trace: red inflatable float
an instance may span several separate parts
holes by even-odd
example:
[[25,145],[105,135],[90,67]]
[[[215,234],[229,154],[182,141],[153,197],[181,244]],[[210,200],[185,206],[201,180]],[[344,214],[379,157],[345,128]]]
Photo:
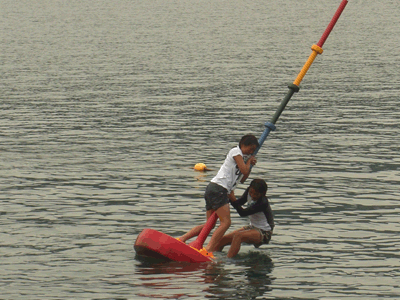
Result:
[[214,258],[211,253],[206,253],[202,248],[204,242],[217,221],[217,216],[215,212],[208,220],[196,240],[189,244],[188,245],[177,239],[161,232],[151,229],[144,229],[138,236],[133,247],[138,255],[143,256],[160,259],[164,259],[173,261],[197,263],[210,261]]

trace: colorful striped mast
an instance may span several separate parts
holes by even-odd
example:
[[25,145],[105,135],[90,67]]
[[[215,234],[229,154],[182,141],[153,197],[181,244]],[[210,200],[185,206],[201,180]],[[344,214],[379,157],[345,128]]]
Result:
[[[287,94],[281,103],[271,121],[264,124],[266,128],[265,129],[259,140],[259,145],[254,154],[255,156],[259,150],[266,139],[268,135],[271,130],[275,130],[275,124],[281,114],[285,108],[290,99],[294,93],[299,91],[299,87],[300,83],[318,54],[322,54],[323,50],[322,47],[336,23],[348,2],[347,0],[342,0],[340,5],[317,44],[311,47],[312,52],[296,79],[293,83],[288,85],[289,90]],[[200,250],[206,238],[217,220],[216,213],[214,213],[209,219],[206,224],[202,231],[199,235],[197,239],[188,245]]]
[[[196,240],[188,245],[176,239],[161,232],[151,229],[145,229],[140,233],[135,242],[134,247],[138,254],[144,256],[167,259],[175,261],[188,262],[201,262],[212,261],[212,256],[201,251],[204,242],[217,221],[216,212],[208,220]],[[288,85],[289,90],[270,122],[265,123],[265,129],[259,140],[260,147],[255,151],[254,155],[256,154],[266,139],[270,131],[275,129],[275,124],[281,114],[294,93],[299,91],[299,85],[305,75],[318,54],[323,52],[322,47],[345,7],[348,1],[343,0],[317,45],[313,45],[311,48],[313,51],[294,82]]]
[[313,62],[318,54],[322,54],[323,50],[322,47],[332,30],[344,9],[348,2],[347,0],[342,0],[340,5],[333,17],[331,21],[328,25],[319,42],[311,47],[312,52],[296,79],[293,83],[288,85],[289,90],[287,94],[281,103],[276,112],[270,121],[264,124],[265,129],[261,136],[259,140],[259,146],[253,155],[257,154],[262,145],[271,131],[274,131],[276,128],[275,124],[291,98],[294,93],[299,91],[300,89],[299,85]]

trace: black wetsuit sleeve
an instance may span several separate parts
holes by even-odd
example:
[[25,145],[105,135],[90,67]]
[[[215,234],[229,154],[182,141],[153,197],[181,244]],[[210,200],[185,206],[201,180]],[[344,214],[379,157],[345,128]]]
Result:
[[267,221],[271,228],[271,230],[273,230],[275,226],[273,214],[269,201],[267,203],[267,207],[265,213],[267,220]]
[[232,206],[234,207],[241,217],[252,215],[259,212],[264,212],[266,209],[266,203],[263,203],[263,201],[259,201],[249,207],[244,209],[239,203],[235,203],[238,202],[238,201],[234,202],[232,202]]
[[249,188],[247,188],[244,193],[243,193],[241,197],[240,197],[235,201],[230,201],[230,202],[234,207],[238,205],[240,206],[244,205],[247,201],[248,191],[249,193]]

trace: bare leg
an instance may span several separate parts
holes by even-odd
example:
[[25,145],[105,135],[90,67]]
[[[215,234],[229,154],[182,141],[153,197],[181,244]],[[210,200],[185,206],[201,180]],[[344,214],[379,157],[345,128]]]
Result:
[[[178,238],[183,242],[185,242],[189,239],[195,236],[198,236],[203,228],[205,224],[204,222],[204,224],[193,227],[192,229],[185,234]],[[206,212],[207,221],[211,215],[215,211],[211,210],[210,210]]]
[[189,231],[185,234],[178,238],[183,242],[187,242],[185,241],[195,236],[198,236],[201,231],[203,228],[205,224],[202,224],[194,227]]
[[[219,218],[220,222],[220,224],[213,234],[207,246],[205,247],[206,251],[211,252],[216,250],[216,247],[219,242],[222,238],[226,231],[227,231],[231,224],[230,213],[230,209],[229,204],[225,204],[225,205],[217,209],[216,212]],[[207,210],[207,216],[209,212]]]
[[232,242],[234,235],[237,231],[235,231],[225,235],[224,235],[215,248],[215,251],[219,251],[219,252],[223,250],[223,249],[226,245],[230,245]]
[[235,235],[239,233],[247,230],[243,228],[242,228],[235,230],[230,233],[223,236],[223,237],[218,244],[215,251],[222,251],[224,247],[231,244]]
[[240,231],[236,232],[232,239],[231,246],[226,256],[230,258],[236,256],[240,250],[240,248],[242,243],[257,244],[261,241],[261,236],[258,230],[250,229],[252,230],[248,230]]

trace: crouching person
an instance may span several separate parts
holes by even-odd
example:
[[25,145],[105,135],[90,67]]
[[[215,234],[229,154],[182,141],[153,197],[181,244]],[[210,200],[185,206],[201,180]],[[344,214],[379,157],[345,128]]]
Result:
[[[263,179],[254,179],[240,198],[230,197],[231,204],[237,211],[241,217],[249,216],[250,224],[223,236],[217,246],[217,251],[222,251],[226,245],[231,245],[231,246],[226,257],[234,257],[239,252],[242,243],[252,244],[257,248],[263,244],[268,244],[271,238],[274,227],[274,220],[272,211],[266,194],[268,189],[267,184]],[[248,204],[246,208],[241,207],[248,201]]]

